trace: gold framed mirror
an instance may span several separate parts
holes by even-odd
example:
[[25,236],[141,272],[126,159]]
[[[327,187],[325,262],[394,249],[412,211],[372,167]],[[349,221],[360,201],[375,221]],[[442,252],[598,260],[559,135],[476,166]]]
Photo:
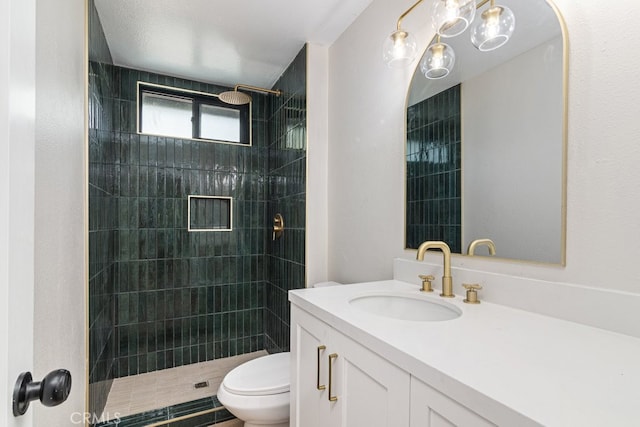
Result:
[[[568,42],[566,27],[556,5],[544,0],[499,0],[499,4],[509,7],[516,17],[515,31],[507,44],[491,52],[479,52],[469,39],[469,29],[457,37],[441,39],[455,51],[455,64],[447,77],[435,80],[425,78],[418,61],[407,95],[405,156],[405,248],[414,249],[425,240],[441,240],[447,242],[455,253],[467,255],[470,243],[478,239],[491,239],[495,245],[495,258],[565,265],[566,253],[566,178]],[[476,248],[475,255],[489,255],[488,246]],[[476,19],[488,5],[478,8]]]

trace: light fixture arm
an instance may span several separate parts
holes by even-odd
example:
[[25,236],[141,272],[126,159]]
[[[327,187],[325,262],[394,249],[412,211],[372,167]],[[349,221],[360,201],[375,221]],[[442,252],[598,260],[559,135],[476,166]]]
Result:
[[236,91],[240,88],[247,89],[252,91],[256,91],[268,93],[278,96],[282,95],[280,90],[273,90],[254,86],[241,84],[237,84],[236,86],[235,84],[234,90]]
[[401,29],[401,24],[402,20],[416,8],[419,4],[423,2],[423,0],[419,0],[414,4],[402,14],[400,16],[397,21],[397,30],[400,31]]
[[[400,31],[401,29],[401,24],[402,20],[414,10],[418,5],[424,1],[425,0],[419,0],[415,3],[408,9],[403,13],[400,16],[397,21],[397,30]],[[477,3],[476,8],[477,9],[478,9],[483,6],[490,1],[492,6],[494,5],[495,0],[482,0]]]
[[[398,18],[398,21],[396,25],[396,30],[398,31],[402,31],[402,20],[408,16],[418,5],[424,1],[425,0],[419,0],[413,4],[409,9],[405,10],[403,14]],[[491,1],[491,6],[495,5],[495,0],[480,0],[476,6],[476,9],[480,9],[483,6]],[[440,0],[436,0],[434,1],[438,1]]]

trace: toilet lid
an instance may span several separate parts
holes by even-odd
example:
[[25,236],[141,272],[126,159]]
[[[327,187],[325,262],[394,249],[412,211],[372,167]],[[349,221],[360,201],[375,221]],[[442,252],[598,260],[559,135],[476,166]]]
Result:
[[223,386],[230,392],[235,394],[252,396],[259,395],[270,395],[284,393],[289,391],[290,380],[289,365],[290,367],[290,352],[284,352],[257,358],[247,362],[235,368],[226,375],[223,381]]

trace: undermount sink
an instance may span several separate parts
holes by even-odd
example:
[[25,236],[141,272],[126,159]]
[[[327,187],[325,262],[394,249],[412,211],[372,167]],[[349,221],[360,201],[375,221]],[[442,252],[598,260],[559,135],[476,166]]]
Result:
[[435,300],[425,298],[420,295],[415,295],[392,293],[377,293],[358,296],[348,302],[354,307],[378,316],[402,320],[415,321],[441,321],[454,319],[458,317],[462,314],[461,310],[452,304]]

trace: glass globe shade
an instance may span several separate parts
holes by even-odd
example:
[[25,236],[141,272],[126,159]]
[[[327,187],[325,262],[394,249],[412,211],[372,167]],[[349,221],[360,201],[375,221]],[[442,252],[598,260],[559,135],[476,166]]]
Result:
[[472,28],[471,35],[471,40],[475,47],[482,51],[490,51],[498,48],[505,44],[513,34],[515,27],[515,17],[512,11],[508,8],[504,6],[493,6],[483,12],[481,16],[482,19]]
[[455,62],[455,53],[451,47],[444,43],[435,43],[428,48],[421,63],[421,71],[428,79],[438,79],[446,77],[449,74],[453,67]]
[[434,0],[432,7],[431,13],[433,25],[436,33],[443,37],[453,37],[458,35],[465,31],[468,26],[473,22],[476,12],[476,0]]
[[392,68],[399,68],[407,66],[415,59],[417,52],[417,44],[414,36],[411,34],[401,30],[397,30],[388,37],[385,40],[383,44],[383,59],[388,66]]

